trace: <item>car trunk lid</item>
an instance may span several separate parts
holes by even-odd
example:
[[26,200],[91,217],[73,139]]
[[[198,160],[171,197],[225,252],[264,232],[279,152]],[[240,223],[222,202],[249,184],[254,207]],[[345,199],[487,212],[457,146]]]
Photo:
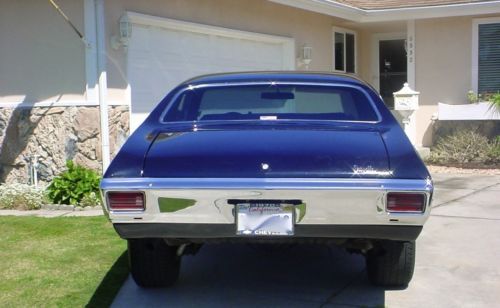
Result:
[[284,178],[334,177],[339,178],[360,176],[365,177],[386,177],[390,175],[388,158],[385,147],[379,132],[372,130],[342,130],[268,129],[236,129],[232,130],[206,130],[182,132],[162,132],[157,135],[144,159],[143,177],[237,178],[279,177]]

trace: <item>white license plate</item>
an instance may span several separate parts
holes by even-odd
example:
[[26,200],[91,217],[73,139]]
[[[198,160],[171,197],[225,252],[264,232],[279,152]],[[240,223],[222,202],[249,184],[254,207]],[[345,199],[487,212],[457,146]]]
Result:
[[237,235],[258,236],[273,236],[294,235],[294,206],[290,204],[272,203],[244,203],[236,205],[237,213]]

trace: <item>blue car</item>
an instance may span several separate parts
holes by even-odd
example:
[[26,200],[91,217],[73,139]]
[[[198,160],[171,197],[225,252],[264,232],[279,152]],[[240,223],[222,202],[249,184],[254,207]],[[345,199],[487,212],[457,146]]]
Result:
[[106,211],[118,234],[128,241],[131,273],[137,284],[143,287],[159,287],[172,285],[177,280],[182,255],[195,252],[202,244],[214,242],[283,243],[317,243],[334,244],[364,255],[366,259],[368,279],[375,285],[405,287],[412,278],[415,260],[415,241],[429,215],[433,188],[430,174],[396,120],[373,88],[351,76],[323,73],[272,72],[252,72],[201,76],[184,82],[173,90],[161,101],[144,122],[128,139],[107,170],[101,183]]

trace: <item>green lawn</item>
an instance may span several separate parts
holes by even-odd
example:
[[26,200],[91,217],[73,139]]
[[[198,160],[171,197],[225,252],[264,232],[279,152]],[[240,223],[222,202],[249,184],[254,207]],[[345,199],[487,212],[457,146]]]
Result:
[[56,218],[16,217],[0,217],[0,307],[20,307],[47,306],[80,307],[84,306],[95,307],[109,306],[128,274],[126,251],[126,242],[119,238],[105,217],[66,217]]

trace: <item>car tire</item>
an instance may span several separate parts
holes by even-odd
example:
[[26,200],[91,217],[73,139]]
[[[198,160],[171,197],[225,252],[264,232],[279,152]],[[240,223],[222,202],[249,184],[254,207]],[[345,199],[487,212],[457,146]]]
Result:
[[128,249],[130,269],[133,278],[137,285],[141,287],[148,288],[167,287],[173,285],[177,280],[179,275],[181,259],[177,254],[177,247],[168,245],[161,239],[130,239],[128,242]]
[[402,242],[394,241],[385,241],[368,252],[366,256],[366,260],[368,279],[373,285],[385,287],[406,287],[412,278],[415,264],[415,241]]

